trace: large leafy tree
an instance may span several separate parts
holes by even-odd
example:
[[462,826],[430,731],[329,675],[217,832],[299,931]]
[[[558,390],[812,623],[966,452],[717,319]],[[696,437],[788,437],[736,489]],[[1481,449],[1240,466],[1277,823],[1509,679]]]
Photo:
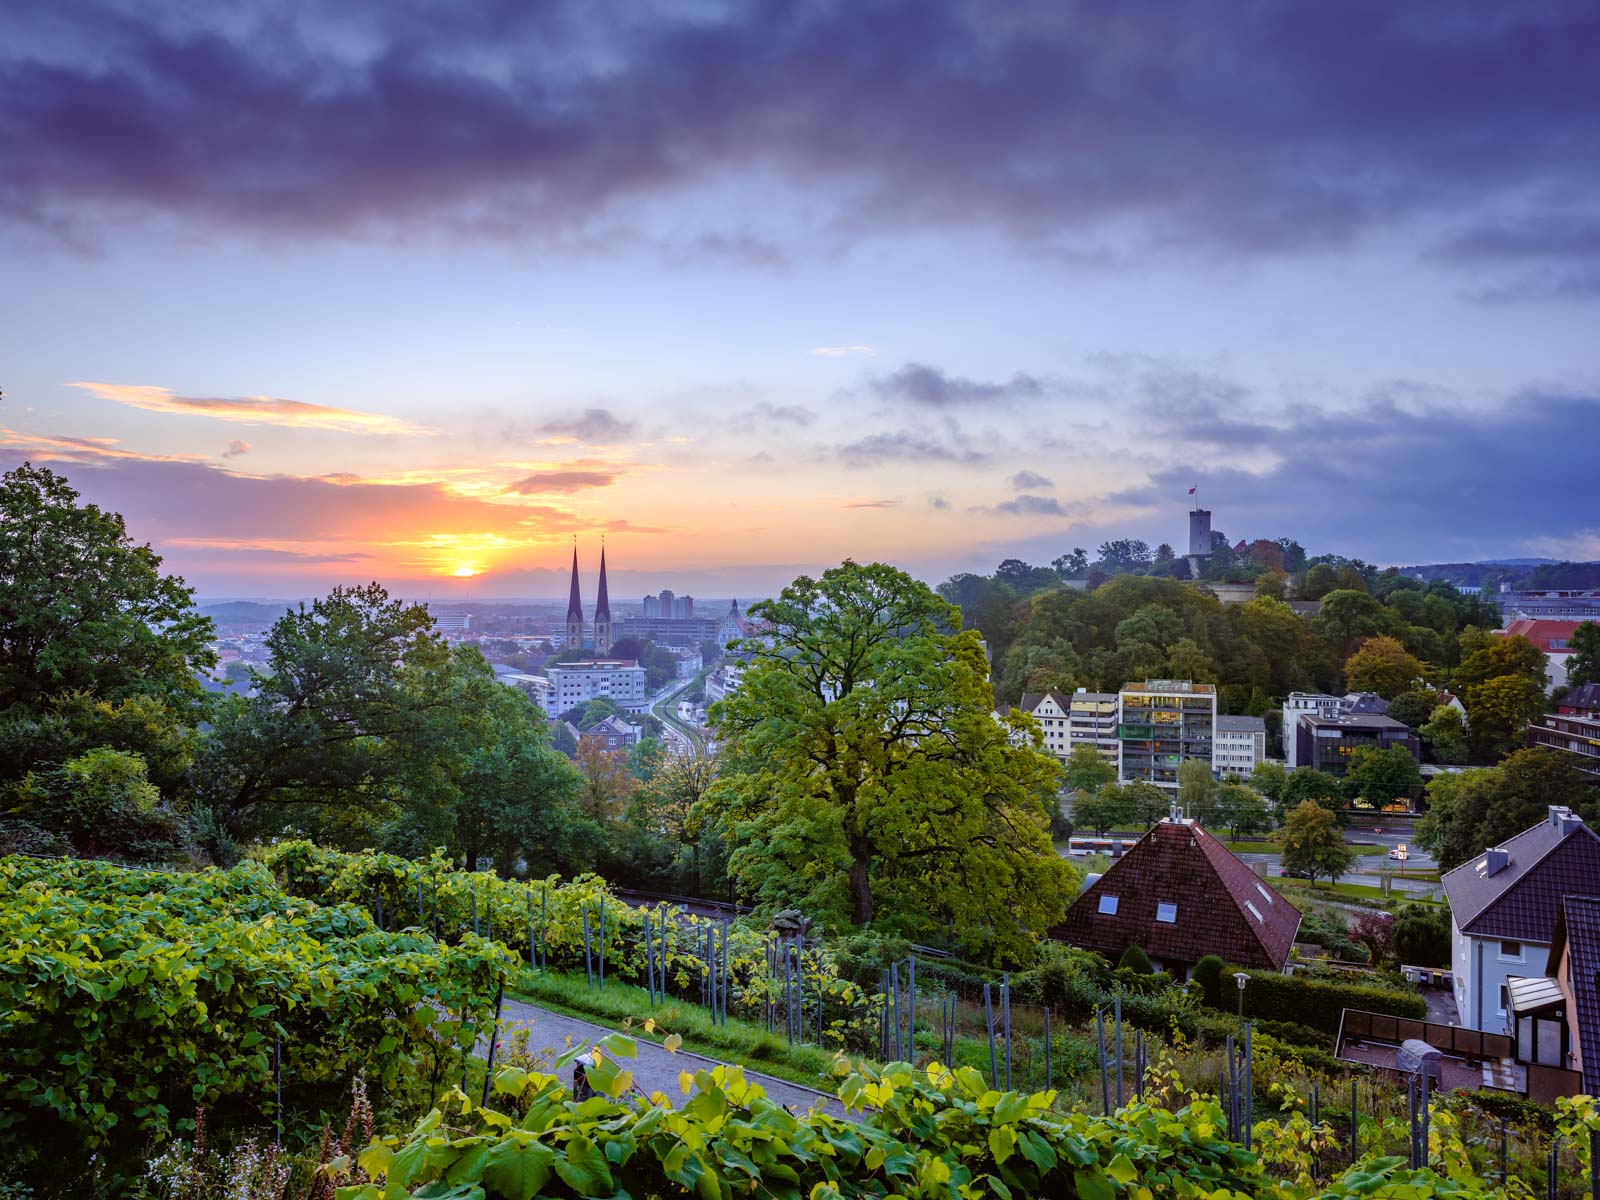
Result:
[[1513,753],[1497,766],[1435,778],[1428,786],[1429,811],[1418,824],[1417,841],[1436,855],[1443,869],[1454,867],[1544,819],[1549,805],[1566,805],[1593,822],[1600,814],[1600,805],[1583,776],[1564,753],[1546,748],[1526,748]]
[[1583,621],[1569,638],[1569,645],[1572,652],[1569,656],[1567,667],[1568,684],[1573,687],[1589,683],[1600,683],[1600,624],[1593,621]]
[[1314,882],[1317,877],[1326,877],[1332,882],[1350,868],[1355,853],[1346,845],[1334,814],[1313,801],[1306,800],[1290,811],[1285,820],[1281,836],[1283,846],[1282,863],[1286,871],[1308,873]]
[[185,713],[197,713],[202,695],[194,672],[214,666],[212,623],[195,611],[192,591],[181,578],[161,573],[161,557],[130,539],[121,516],[84,503],[66,479],[46,469],[26,464],[0,476],[0,712],[44,709],[52,700],[77,693],[112,702],[134,696],[152,696]]
[[1396,800],[1410,800],[1420,793],[1423,783],[1419,767],[1409,750],[1402,746],[1379,747],[1367,746],[1359,749],[1351,756],[1344,782],[1347,795],[1379,809]]
[[1388,636],[1375,636],[1364,641],[1345,663],[1346,680],[1351,690],[1373,692],[1388,701],[1413,688],[1426,672],[1426,665],[1407,650],[1399,640]]
[[801,905],[818,917],[860,926],[874,924],[929,938],[951,935],[969,949],[1011,959],[1061,914],[1075,887],[1074,871],[1054,854],[1048,834],[1060,766],[1042,751],[1036,722],[1022,713],[996,718],[984,649],[953,606],[895,567],[847,562],[816,579],[803,576],[750,612],[764,623],[763,637],[739,644],[750,660],[742,688],[713,707],[711,718],[723,745],[723,770],[706,801],[731,836],[730,871],[743,889],[770,906]]

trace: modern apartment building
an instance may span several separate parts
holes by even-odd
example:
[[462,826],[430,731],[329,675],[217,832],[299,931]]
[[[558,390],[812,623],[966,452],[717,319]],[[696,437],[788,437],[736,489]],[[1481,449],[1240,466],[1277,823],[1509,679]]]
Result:
[[1307,712],[1327,716],[1337,712],[1340,705],[1340,697],[1325,694],[1290,692],[1282,706],[1282,722],[1281,726],[1286,769],[1292,770],[1304,764],[1298,760],[1295,732],[1301,715]]
[[1266,732],[1264,718],[1251,716],[1220,716],[1216,718],[1213,748],[1213,772],[1219,779],[1250,776],[1258,763],[1266,759]]
[[1142,683],[1128,683],[1119,692],[1119,779],[1123,782],[1145,781],[1175,792],[1178,785],[1177,769],[1184,761],[1199,760],[1211,766],[1217,702],[1214,686],[1185,680],[1149,680]]
[[1081,689],[1070,694],[1055,690],[1042,693],[1024,693],[1019,706],[1040,722],[1047,750],[1064,762],[1077,745],[1090,745],[1108,762],[1116,765],[1119,746],[1117,732],[1118,695],[1110,693],[1096,693]]
[[1542,716],[1528,728],[1529,746],[1541,746],[1563,751],[1572,756],[1573,765],[1595,781],[1600,782],[1600,683],[1582,685],[1568,693],[1558,705],[1556,713]]
[[1420,761],[1420,742],[1408,727],[1394,718],[1368,713],[1353,713],[1337,710],[1328,716],[1310,712],[1301,713],[1293,730],[1285,728],[1285,745],[1287,750],[1292,735],[1296,749],[1295,762],[1341,779],[1347,772],[1350,760],[1358,750],[1369,747],[1380,749],[1401,746]]
[[552,707],[547,711],[563,713],[580,704],[601,696],[609,697],[623,710],[629,712],[644,711],[647,697],[645,669],[633,660],[598,660],[565,663],[547,667],[546,672],[553,686]]

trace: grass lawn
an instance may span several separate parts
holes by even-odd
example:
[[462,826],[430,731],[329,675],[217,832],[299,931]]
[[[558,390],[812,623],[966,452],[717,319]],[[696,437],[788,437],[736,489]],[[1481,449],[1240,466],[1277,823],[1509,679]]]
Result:
[[[1281,847],[1275,842],[1254,840],[1244,841],[1224,841],[1224,845],[1230,850],[1236,853],[1276,853],[1281,851]],[[1359,857],[1383,856],[1387,854],[1389,848],[1378,845],[1358,845],[1350,844],[1349,848]]]
[[1319,881],[1313,886],[1311,881],[1289,877],[1275,877],[1270,880],[1272,887],[1300,892],[1308,898],[1346,898],[1379,901],[1384,908],[1392,908],[1408,902],[1437,905],[1441,902],[1393,890],[1386,898],[1380,887],[1366,885],[1342,883],[1331,885]]
[[[789,1045],[784,1035],[729,1015],[726,1027],[713,1024],[709,1011],[687,1000],[670,999],[652,1009],[645,989],[619,982],[608,982],[603,991],[590,990],[583,975],[556,972],[546,975],[524,969],[509,995],[567,1014],[621,1030],[630,1019],[629,1036],[660,1043],[670,1033],[681,1036],[684,1050],[744,1065],[771,1075],[832,1093],[834,1054],[813,1045]],[[655,1033],[646,1033],[642,1026],[648,1018],[656,1021]]]

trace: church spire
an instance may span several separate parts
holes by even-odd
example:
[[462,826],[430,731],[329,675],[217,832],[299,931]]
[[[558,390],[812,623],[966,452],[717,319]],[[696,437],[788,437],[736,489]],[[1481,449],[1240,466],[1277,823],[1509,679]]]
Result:
[[565,649],[582,649],[584,645],[584,619],[581,602],[577,547],[574,540],[569,603],[566,618],[566,630]]
[[601,654],[608,651],[612,642],[612,619],[609,606],[607,573],[604,541],[602,537],[599,579],[594,622],[594,649]]

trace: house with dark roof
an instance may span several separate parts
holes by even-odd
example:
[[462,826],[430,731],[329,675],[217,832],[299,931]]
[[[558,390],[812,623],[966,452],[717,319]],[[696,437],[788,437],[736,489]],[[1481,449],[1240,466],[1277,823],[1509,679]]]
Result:
[[1565,1022],[1565,1067],[1579,1073],[1578,1092],[1600,1097],[1600,895],[1566,897],[1559,915],[1551,951],[1555,980],[1562,994]]
[[1527,735],[1530,746],[1551,748],[1568,755],[1573,765],[1593,782],[1600,782],[1600,683],[1589,683],[1573,689],[1558,703],[1556,712],[1543,715],[1529,726]]
[[1301,919],[1300,912],[1196,821],[1175,817],[1157,823],[1079,896],[1049,936],[1117,959],[1130,945],[1140,945],[1157,967],[1182,977],[1203,957],[1215,954],[1232,964],[1279,970],[1288,959]]
[[1567,896],[1594,894],[1600,887],[1600,836],[1567,807],[1550,806],[1545,820],[1441,876],[1452,913],[1452,963],[1456,1004],[1462,1025],[1489,1032],[1510,1032],[1510,979],[1550,975],[1550,951],[1561,906]]

